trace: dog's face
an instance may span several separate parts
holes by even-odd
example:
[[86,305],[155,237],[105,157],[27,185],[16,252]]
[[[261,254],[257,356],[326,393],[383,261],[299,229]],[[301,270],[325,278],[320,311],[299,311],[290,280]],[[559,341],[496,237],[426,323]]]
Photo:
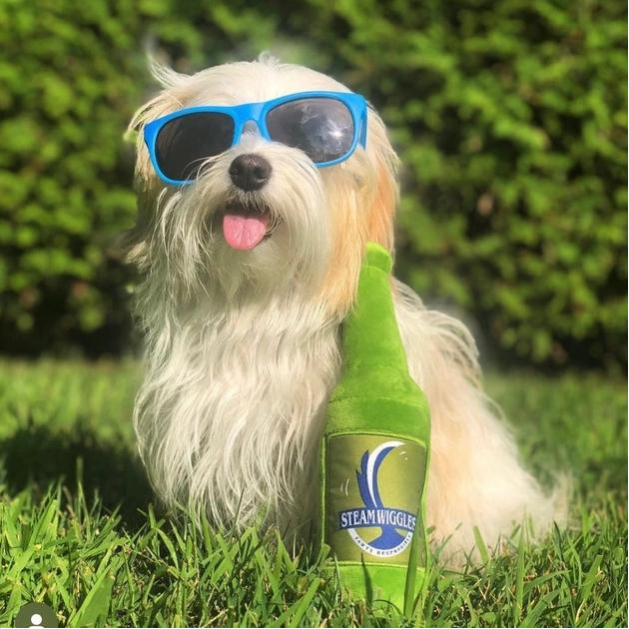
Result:
[[370,239],[392,248],[392,221],[397,199],[395,176],[396,157],[388,141],[383,123],[374,111],[369,109],[366,148],[359,146],[347,160],[332,166],[318,167],[303,150],[263,138],[255,123],[247,123],[238,143],[203,163],[194,182],[180,187],[167,185],[156,175],[141,134],[146,123],[181,109],[199,106],[228,106],[266,101],[291,94],[310,91],[349,92],[346,87],[329,77],[306,68],[263,59],[257,62],[225,64],[187,77],[162,68],[155,73],[165,89],[138,112],[131,125],[139,131],[136,185],[140,199],[140,218],[132,234],[131,257],[147,269],[161,261],[169,280],[190,293],[201,293],[199,283],[207,290],[210,285],[220,290],[227,300],[246,292],[249,296],[303,288],[333,311],[342,311],[351,303],[365,242]]

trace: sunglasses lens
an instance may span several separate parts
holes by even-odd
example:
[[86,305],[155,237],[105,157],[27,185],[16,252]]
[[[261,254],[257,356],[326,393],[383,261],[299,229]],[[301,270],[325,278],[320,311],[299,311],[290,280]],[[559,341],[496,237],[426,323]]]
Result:
[[352,116],[347,106],[340,101],[328,98],[305,98],[278,105],[267,114],[266,125],[271,139],[304,151],[314,163],[322,163],[336,160],[346,155],[353,145],[355,130]]
[[208,112],[199,112],[185,115],[167,122],[160,130],[156,140],[156,147],[155,156],[162,171],[168,178],[178,181],[194,179],[206,159],[217,155],[231,147],[234,133],[234,123],[231,117],[222,113]]

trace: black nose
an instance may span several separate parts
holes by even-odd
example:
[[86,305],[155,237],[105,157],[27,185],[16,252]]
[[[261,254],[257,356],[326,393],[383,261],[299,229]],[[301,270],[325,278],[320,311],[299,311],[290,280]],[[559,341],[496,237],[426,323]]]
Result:
[[248,191],[258,190],[264,186],[269,179],[272,171],[272,168],[269,162],[261,156],[256,154],[242,154],[233,160],[228,171],[234,184],[243,190]]

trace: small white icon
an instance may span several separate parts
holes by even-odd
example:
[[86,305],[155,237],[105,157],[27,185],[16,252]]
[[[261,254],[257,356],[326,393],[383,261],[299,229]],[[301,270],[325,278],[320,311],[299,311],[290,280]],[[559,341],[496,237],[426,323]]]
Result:
[[16,617],[14,626],[31,629],[49,629],[58,627],[58,622],[55,614],[49,606],[43,603],[31,602],[23,606],[19,611]]
[[41,624],[43,619],[41,615],[36,613],[31,615],[30,619],[31,625],[28,629],[42,629],[43,625]]

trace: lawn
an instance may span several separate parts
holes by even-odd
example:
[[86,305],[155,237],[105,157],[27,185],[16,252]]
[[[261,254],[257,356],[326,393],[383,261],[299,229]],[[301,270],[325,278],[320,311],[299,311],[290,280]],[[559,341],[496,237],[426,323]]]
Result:
[[[155,504],[136,455],[130,419],[133,397],[140,380],[140,367],[134,362],[88,364],[53,361],[36,363],[0,362],[0,627],[12,626],[18,609],[27,602],[44,601],[58,613],[60,626],[242,626],[409,626],[394,610],[374,612],[362,601],[352,601],[321,573],[325,558],[287,552],[273,531],[262,534],[252,529],[239,537],[191,527],[185,519],[167,519]],[[538,475],[548,481],[555,469],[568,470],[575,480],[569,531],[557,531],[543,544],[533,548],[516,547],[511,555],[488,560],[486,566],[455,573],[433,567],[426,599],[420,602],[418,622],[426,626],[496,626],[627,627],[627,384],[621,379],[573,375],[550,378],[532,374],[489,375],[486,386],[514,423],[524,455]]]

